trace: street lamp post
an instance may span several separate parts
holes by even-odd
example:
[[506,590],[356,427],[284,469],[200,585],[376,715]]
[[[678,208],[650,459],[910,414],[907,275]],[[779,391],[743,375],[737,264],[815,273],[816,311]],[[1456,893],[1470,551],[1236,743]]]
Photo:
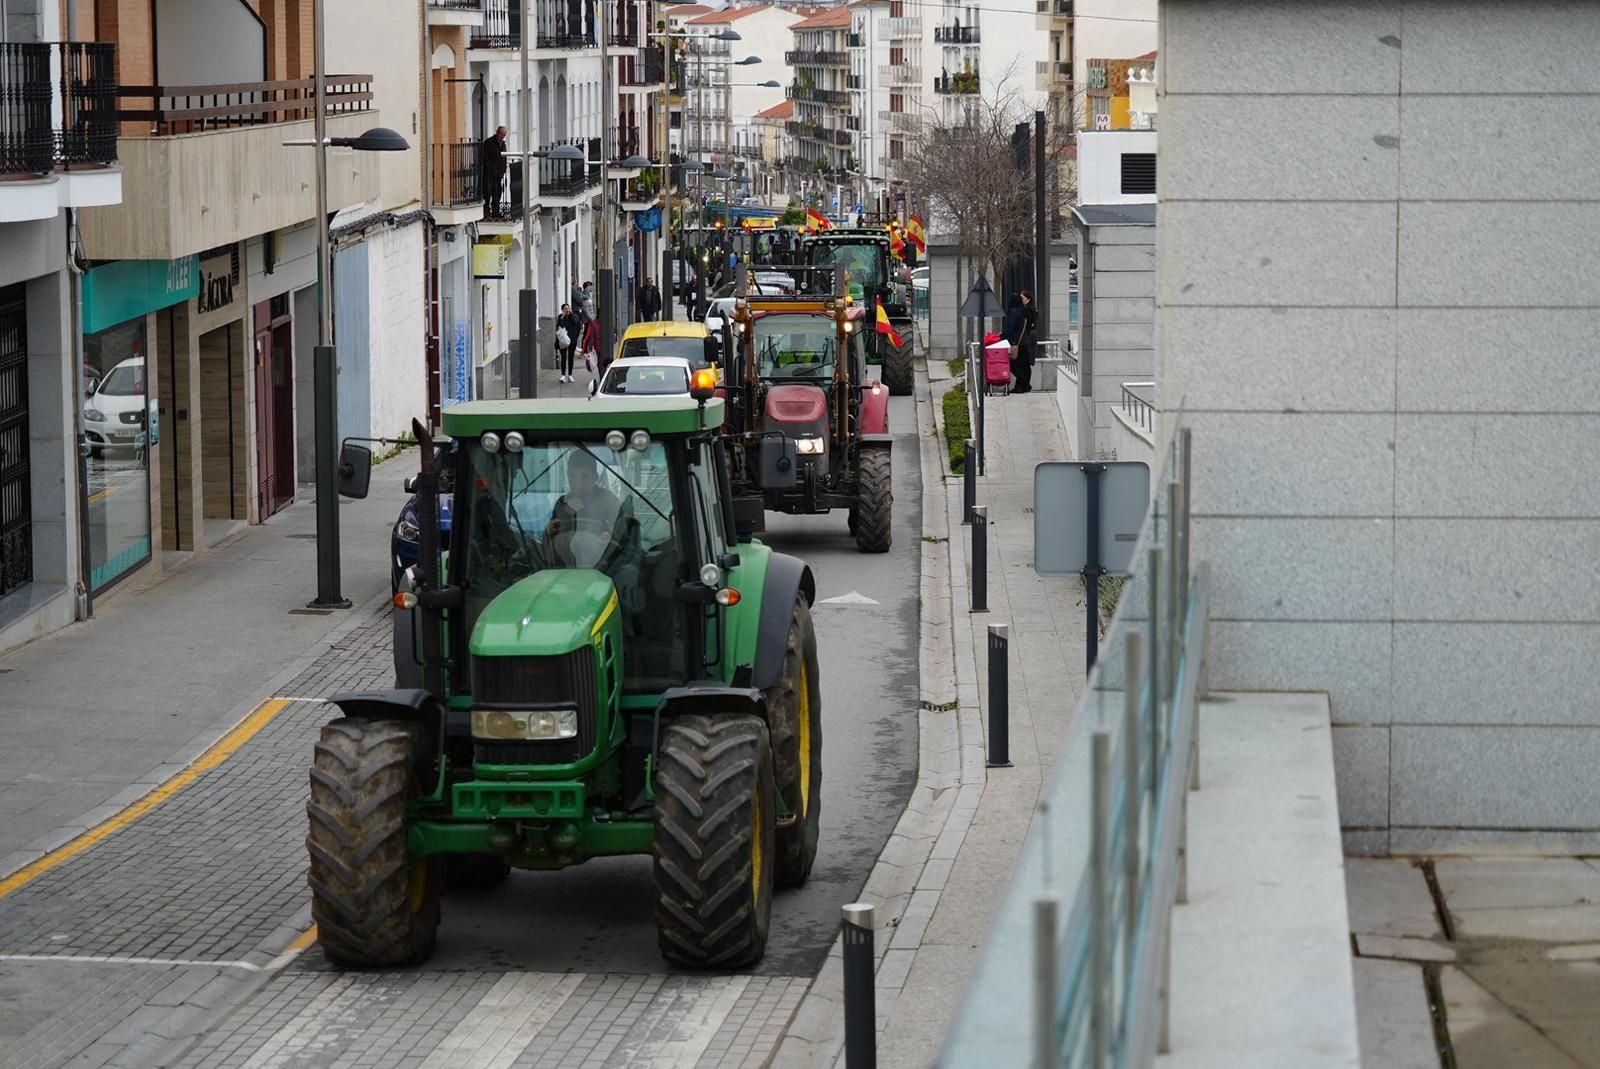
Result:
[[[410,147],[404,137],[389,128],[373,128],[356,137],[327,138],[326,126],[325,49],[325,17],[322,3],[314,10],[314,142],[317,151],[315,192],[318,244],[318,343],[314,349],[313,364],[317,574],[317,596],[307,607],[319,609],[348,609],[352,603],[341,594],[338,505],[337,368],[332,332],[331,258],[328,210],[327,147],[344,147],[362,151],[404,151]],[[304,145],[303,140],[285,144]]]

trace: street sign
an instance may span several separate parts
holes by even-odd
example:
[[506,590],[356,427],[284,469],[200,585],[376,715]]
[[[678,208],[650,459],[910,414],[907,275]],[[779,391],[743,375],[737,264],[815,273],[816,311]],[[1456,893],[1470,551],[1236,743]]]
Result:
[[973,284],[959,311],[959,316],[983,318],[997,317],[1004,314],[999,299],[984,276],[979,275]]
[[[1149,466],[1142,462],[1126,461],[1094,464],[1079,462],[1044,462],[1036,465],[1034,477],[1034,549],[1035,573],[1044,576],[1078,575],[1093,563],[1110,575],[1130,575],[1139,534],[1149,505]],[[1090,511],[1091,468],[1103,469],[1098,473],[1098,561],[1090,561],[1086,520]]]

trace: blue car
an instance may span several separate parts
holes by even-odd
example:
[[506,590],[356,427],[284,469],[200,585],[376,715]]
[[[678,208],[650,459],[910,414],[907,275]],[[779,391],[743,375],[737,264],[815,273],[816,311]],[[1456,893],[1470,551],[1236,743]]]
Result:
[[[420,531],[416,510],[416,499],[414,495],[406,501],[392,531],[391,550],[392,594],[398,592],[402,574],[420,560]],[[441,476],[440,511],[440,536],[442,542],[447,539],[451,526],[453,495],[450,491],[453,483],[447,463]]]

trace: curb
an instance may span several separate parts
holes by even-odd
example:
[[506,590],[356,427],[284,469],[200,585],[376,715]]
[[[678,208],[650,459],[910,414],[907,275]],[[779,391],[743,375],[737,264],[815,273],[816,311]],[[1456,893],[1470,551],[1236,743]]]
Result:
[[[918,717],[918,774],[912,795],[857,899],[875,906],[876,1007],[878,1031],[885,1028],[978,806],[986,780],[975,662],[965,613],[955,613],[957,591],[966,591],[965,560],[949,532],[959,531],[960,483],[952,499],[926,362],[917,368],[914,393],[922,481],[923,527],[920,586],[920,707]],[[830,1069],[841,1061],[844,1046],[842,936],[835,940],[822,967],[793,1016],[770,1065],[784,1069]]]

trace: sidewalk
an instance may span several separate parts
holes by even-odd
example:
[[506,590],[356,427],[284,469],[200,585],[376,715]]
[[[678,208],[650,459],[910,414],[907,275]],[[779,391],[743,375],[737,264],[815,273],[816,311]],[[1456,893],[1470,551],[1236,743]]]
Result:
[[[1053,394],[992,398],[987,408],[987,474],[978,481],[978,502],[989,507],[989,612],[969,614],[970,530],[961,524],[961,478],[950,474],[937,423],[942,395],[956,384],[944,362],[932,361],[927,381],[919,376],[917,408],[924,483],[923,634],[919,780],[912,801],[860,898],[876,906],[878,1064],[885,1069],[929,1065],[955,1014],[987,929],[1083,691],[1085,628],[1083,591],[1076,579],[1042,578],[1033,573],[1032,478],[1037,461],[1070,459]],[[774,1065],[786,1067],[842,1065],[842,980],[837,946],[792,1022]],[[987,626],[1010,624],[1010,768],[986,769]]]
[[389,534],[405,498],[401,481],[417,467],[413,450],[378,465],[366,500],[341,502],[341,591],[354,608],[328,613],[305,611],[316,592],[315,508],[311,486],[300,486],[299,501],[261,525],[244,529],[178,569],[114,591],[97,605],[94,617],[0,656],[0,810],[9,817],[0,828],[0,877],[60,844],[161,782],[197,755],[357,621],[367,619],[372,604],[390,595]]

